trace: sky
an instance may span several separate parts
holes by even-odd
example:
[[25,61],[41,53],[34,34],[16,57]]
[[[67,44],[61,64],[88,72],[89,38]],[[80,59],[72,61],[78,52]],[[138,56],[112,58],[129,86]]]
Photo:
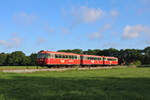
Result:
[[0,52],[4,52],[9,53],[15,51],[22,51],[28,55],[32,53],[36,53],[41,50],[55,51],[63,49],[81,49],[85,50],[92,49],[106,49],[110,48],[123,49],[131,48],[129,49],[143,49],[148,46],[150,46],[150,0],[0,0]]

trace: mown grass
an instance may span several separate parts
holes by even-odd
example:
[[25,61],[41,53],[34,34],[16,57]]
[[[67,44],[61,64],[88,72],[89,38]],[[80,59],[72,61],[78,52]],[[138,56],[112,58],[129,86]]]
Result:
[[0,100],[149,100],[150,96],[150,68],[121,68],[119,69],[111,69],[95,70],[73,71],[51,72],[46,72],[24,73],[20,74],[10,73],[4,73],[0,72]]

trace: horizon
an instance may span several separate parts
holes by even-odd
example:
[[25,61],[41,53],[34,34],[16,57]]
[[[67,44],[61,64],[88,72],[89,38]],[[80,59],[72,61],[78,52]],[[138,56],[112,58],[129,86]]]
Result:
[[150,13],[149,0],[132,0],[121,1],[109,0],[105,1],[93,0],[89,0],[83,1],[79,0],[73,1],[75,0],[57,0],[53,1],[47,0],[42,1],[38,0],[23,0],[21,1],[17,0],[9,1],[1,1],[0,6],[1,15],[0,24],[0,31],[1,35],[0,40],[0,52],[10,53],[14,51],[23,51],[26,55],[30,55],[32,53],[36,53],[41,50],[55,51],[65,49],[80,49],[85,50],[92,49],[99,49],[101,50],[110,48],[114,48],[119,50],[122,49],[143,49],[150,46],[150,26],[149,21]]

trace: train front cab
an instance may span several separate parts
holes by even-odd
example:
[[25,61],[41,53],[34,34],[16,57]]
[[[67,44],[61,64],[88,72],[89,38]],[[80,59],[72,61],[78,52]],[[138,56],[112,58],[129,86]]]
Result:
[[37,58],[37,64],[41,66],[43,66],[47,65],[47,61],[50,56],[49,54],[45,53],[38,53]]
[[80,55],[71,53],[67,53],[57,52],[52,52],[46,51],[48,52],[44,51],[46,52],[39,53],[37,59],[38,64],[40,65],[44,65],[49,67],[58,66],[66,66],[69,65],[67,66],[71,65],[69,66],[74,65],[80,65]]

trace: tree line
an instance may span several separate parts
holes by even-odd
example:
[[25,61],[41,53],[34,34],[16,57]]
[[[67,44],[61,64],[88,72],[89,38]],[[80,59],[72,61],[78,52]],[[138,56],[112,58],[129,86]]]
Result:
[[[119,50],[114,48],[104,49],[103,50],[97,49],[92,49],[94,50],[88,49],[89,50],[76,49],[70,50],[72,49],[62,50],[58,50],[58,52],[67,52],[81,54],[93,55],[104,56],[109,56],[118,57],[119,61],[119,64],[122,65],[142,65],[140,64],[146,65],[150,64],[150,47],[147,47],[143,49],[121,49]],[[36,61],[37,55],[37,53],[32,53],[30,56],[26,56],[22,51],[14,51],[16,52],[8,53],[0,53],[0,66],[35,66],[37,65]]]

